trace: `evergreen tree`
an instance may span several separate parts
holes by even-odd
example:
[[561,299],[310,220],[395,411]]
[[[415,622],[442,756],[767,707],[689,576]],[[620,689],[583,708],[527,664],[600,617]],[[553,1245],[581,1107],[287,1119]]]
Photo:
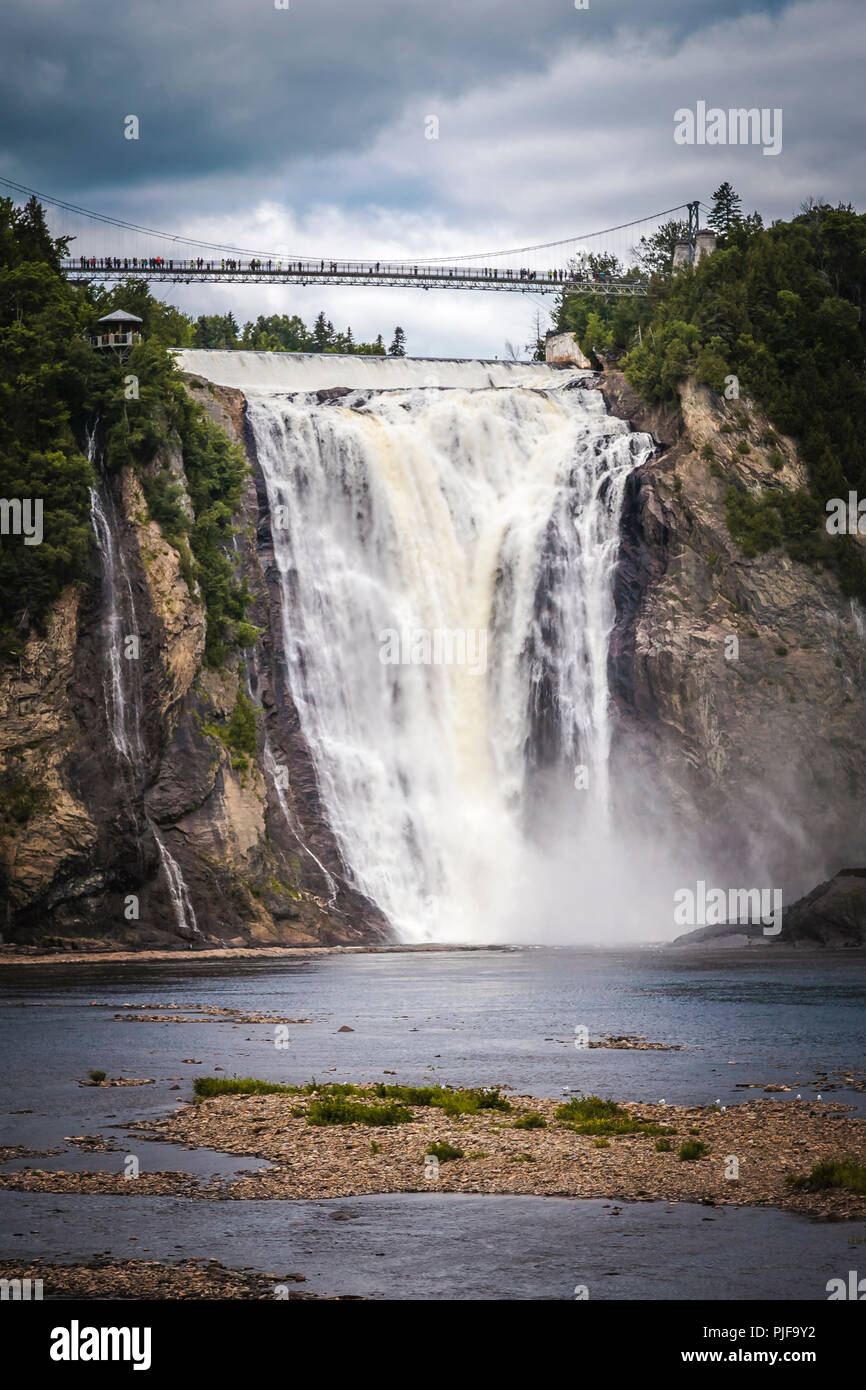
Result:
[[713,194],[712,210],[708,216],[708,222],[718,235],[723,236],[741,220],[741,200],[729,182],[725,180]]
[[647,277],[654,275],[668,274],[672,270],[674,250],[676,243],[687,239],[688,231],[687,222],[673,219],[660,225],[650,237],[643,236],[635,249],[637,262],[643,275]]
[[320,311],[315,320],[312,332],[312,337],[314,350],[320,352],[324,352],[331,340],[332,331],[331,327],[326,319],[323,311]]
[[388,349],[388,354],[392,356],[399,357],[405,356],[405,334],[402,327],[396,326],[394,333],[394,337]]

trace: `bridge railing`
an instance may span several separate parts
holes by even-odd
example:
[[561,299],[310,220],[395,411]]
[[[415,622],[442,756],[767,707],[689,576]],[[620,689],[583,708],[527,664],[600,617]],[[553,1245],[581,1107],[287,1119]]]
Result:
[[127,276],[178,283],[242,281],[248,283],[342,283],[408,287],[469,288],[551,292],[566,289],[576,292],[641,296],[647,293],[647,284],[631,278],[614,279],[602,273],[575,275],[559,268],[540,271],[517,267],[440,266],[377,262],[318,262],[222,258],[189,260],[157,257],[81,257],[63,262],[63,272],[71,278],[114,280]]
[[64,273],[95,271],[124,271],[132,274],[151,271],[205,275],[219,272],[240,275],[257,275],[265,273],[276,276],[329,278],[345,276],[360,276],[431,279],[462,279],[564,283],[599,282],[605,279],[604,273],[574,277],[564,270],[551,268],[541,271],[519,268],[420,265],[378,262],[321,262],[283,261],[182,260],[167,258],[139,258],[84,257],[62,262]]
[[134,345],[142,340],[142,336],[140,332],[131,331],[126,333],[108,333],[90,337],[90,344],[96,348]]

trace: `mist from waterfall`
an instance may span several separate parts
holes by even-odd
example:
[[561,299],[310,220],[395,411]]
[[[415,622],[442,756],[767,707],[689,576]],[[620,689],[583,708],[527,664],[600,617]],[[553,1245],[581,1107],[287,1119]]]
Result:
[[[480,364],[464,364],[472,386],[419,384],[436,372],[432,364],[366,362],[365,384],[335,401],[295,387],[296,362],[243,372],[240,354],[218,354],[247,395],[248,415],[267,492],[280,599],[286,677],[316,769],[323,805],[352,882],[381,908],[403,940],[485,941],[532,938],[523,911],[552,873],[553,847],[533,834],[532,796],[554,776],[559,799],[569,787],[567,820],[597,842],[610,834],[608,642],[614,619],[613,574],[619,550],[619,518],[626,477],[653,451],[652,439],[608,415],[600,392],[582,387],[578,376],[542,368],[507,371],[507,385],[474,384]],[[366,380],[378,370],[381,386],[372,391]],[[284,390],[272,389],[278,371]]]

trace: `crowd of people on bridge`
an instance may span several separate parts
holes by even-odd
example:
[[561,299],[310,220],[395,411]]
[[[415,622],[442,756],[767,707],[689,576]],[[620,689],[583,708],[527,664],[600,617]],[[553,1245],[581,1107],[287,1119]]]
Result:
[[219,262],[202,258],[174,260],[161,257],[87,257],[82,255],[77,259],[80,270],[152,270],[166,272],[272,273],[296,276],[323,276],[352,277],[367,275],[402,280],[409,278],[470,280],[477,279],[511,282],[536,282],[540,280],[572,283],[576,280],[605,280],[605,272],[574,274],[562,269],[549,269],[544,273],[524,267],[518,269],[414,265],[410,267],[394,263],[370,262],[355,263],[294,261],[287,262],[252,258],[245,262],[238,258],[221,258]]

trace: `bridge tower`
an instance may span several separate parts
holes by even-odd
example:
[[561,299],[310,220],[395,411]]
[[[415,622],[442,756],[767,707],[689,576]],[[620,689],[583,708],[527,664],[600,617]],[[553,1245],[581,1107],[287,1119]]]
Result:
[[688,229],[689,263],[694,264],[696,257],[696,247],[699,228],[699,212],[700,204],[697,200],[688,203]]

